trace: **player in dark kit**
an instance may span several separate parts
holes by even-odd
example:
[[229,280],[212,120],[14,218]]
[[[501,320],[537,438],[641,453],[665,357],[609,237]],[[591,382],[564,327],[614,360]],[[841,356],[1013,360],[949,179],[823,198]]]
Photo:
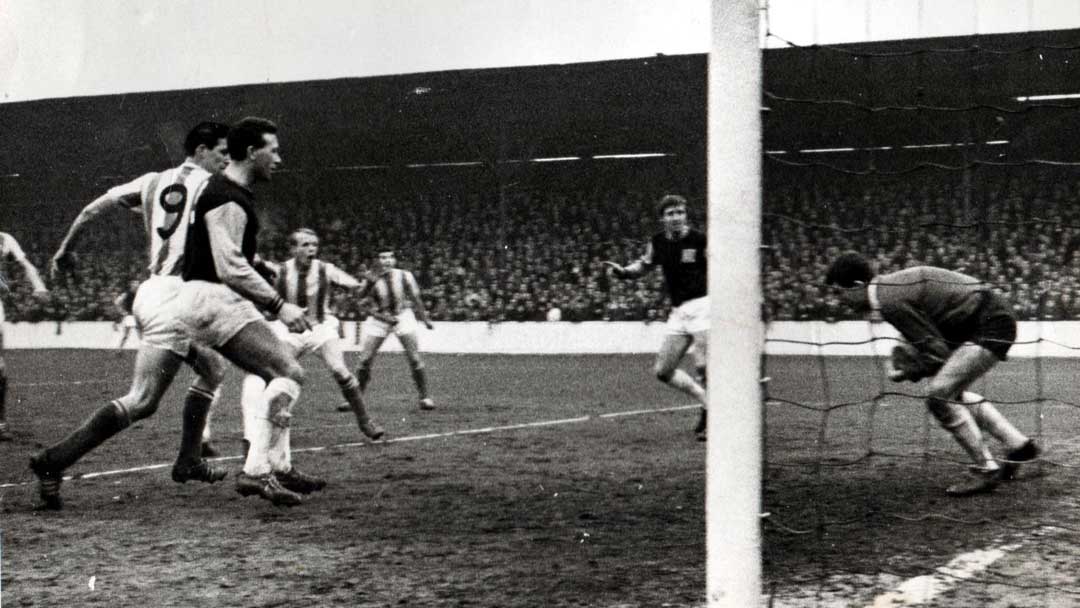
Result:
[[[1003,480],[1013,479],[1020,463],[1036,459],[1041,451],[1030,439],[1019,431],[985,398],[968,390],[969,386],[985,374],[999,361],[1005,361],[1016,335],[1016,322],[1006,301],[978,279],[956,272],[931,266],[919,266],[875,276],[867,259],[855,252],[847,252],[838,257],[829,268],[825,283],[842,288],[841,299],[857,310],[876,311],[902,334],[909,344],[896,347],[889,365],[888,377],[895,382],[930,378],[926,403],[930,412],[966,451],[974,463],[970,477],[947,488],[948,495],[963,496],[991,491]],[[987,431],[1005,446],[1007,462],[1000,466],[984,443],[982,431]]]
[[301,333],[311,329],[305,310],[284,300],[259,271],[256,256],[259,222],[255,212],[254,184],[270,180],[274,170],[281,162],[276,124],[261,118],[244,118],[230,129],[227,137],[230,162],[223,173],[211,177],[197,199],[184,254],[183,285],[177,298],[181,320],[193,339],[212,346],[237,366],[261,377],[267,384],[259,400],[263,411],[252,420],[253,428],[244,429],[251,442],[242,473],[237,476],[236,490],[242,495],[258,495],[278,505],[300,504],[300,495],[320,490],[327,484],[324,480],[301,473],[292,467],[278,468],[270,460],[269,447],[290,423],[292,405],[299,396],[304,373],[291,349],[278,338],[260,310],[275,315],[292,332]]
[[[669,194],[662,197],[655,207],[664,229],[652,237],[642,257],[626,266],[609,261],[604,262],[615,276],[621,278],[639,276],[654,266],[660,265],[673,309],[667,323],[666,335],[655,362],[654,371],[659,380],[695,398],[703,407],[695,431],[699,439],[705,440],[707,399],[705,387],[707,352],[710,310],[707,292],[706,234],[689,226],[687,215],[687,201],[681,196]],[[699,382],[677,367],[691,346],[694,346],[695,366]]]

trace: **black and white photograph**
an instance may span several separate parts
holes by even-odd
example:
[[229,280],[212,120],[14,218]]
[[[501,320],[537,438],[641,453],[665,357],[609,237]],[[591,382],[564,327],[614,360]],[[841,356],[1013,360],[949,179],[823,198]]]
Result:
[[1073,134],[1080,107],[1080,5],[1060,0],[241,0],[224,3],[154,0],[0,1],[0,606],[205,607],[745,608],[1080,607],[1080,366],[1080,151]]

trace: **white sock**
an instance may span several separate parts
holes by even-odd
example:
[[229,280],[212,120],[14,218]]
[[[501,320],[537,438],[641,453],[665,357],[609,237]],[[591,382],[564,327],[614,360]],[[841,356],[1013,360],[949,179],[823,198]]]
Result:
[[211,420],[214,408],[219,401],[221,391],[220,387],[213,391],[213,400],[212,398],[210,409],[207,413],[206,424],[202,436],[202,443],[209,443],[211,439]]
[[999,468],[989,449],[983,440],[982,434],[972,415],[966,408],[956,405],[956,414],[957,422],[948,429],[955,439],[968,454],[975,465],[990,470]]
[[291,435],[288,425],[291,418],[292,408],[300,394],[300,385],[291,379],[285,378],[274,378],[266,387],[265,393],[271,415],[275,412],[282,412],[278,415],[286,420],[283,424],[272,424],[268,448],[268,459],[271,470],[278,472],[285,472],[291,470],[291,451],[289,446]]
[[243,438],[251,442],[251,438],[248,429],[252,427],[254,420],[259,417],[266,418],[266,405],[264,395],[266,384],[258,375],[247,375],[243,381],[241,398],[243,433]]
[[1022,447],[1029,439],[1022,433],[997,410],[992,403],[984,399],[981,395],[966,391],[961,394],[961,399],[972,414],[978,426],[1002,443],[1007,449],[1012,450]]
[[676,369],[667,383],[674,388],[696,399],[702,406],[707,408],[708,404],[706,390],[699,384],[688,374],[680,369]]

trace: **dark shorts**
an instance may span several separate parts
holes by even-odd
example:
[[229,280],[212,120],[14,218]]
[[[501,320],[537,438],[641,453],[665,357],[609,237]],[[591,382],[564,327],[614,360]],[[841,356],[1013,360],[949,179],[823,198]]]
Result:
[[972,342],[981,346],[992,352],[1000,360],[1004,362],[1007,358],[1007,354],[1016,339],[1017,331],[1017,323],[1008,304],[1001,296],[992,292],[984,292],[983,301],[973,318],[966,334],[961,341]]

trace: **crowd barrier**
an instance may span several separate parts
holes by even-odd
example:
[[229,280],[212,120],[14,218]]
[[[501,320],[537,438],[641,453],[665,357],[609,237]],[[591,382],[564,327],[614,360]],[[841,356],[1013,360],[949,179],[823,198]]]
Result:
[[[539,354],[620,354],[655,353],[663,338],[665,323],[597,322],[567,322],[436,322],[434,330],[420,329],[421,348],[426,352],[441,353]],[[899,335],[889,324],[860,321],[828,322],[791,322],[772,322],[767,329],[766,353],[776,355],[880,356],[888,354]],[[118,347],[123,329],[109,322],[5,323],[4,346],[13,349],[44,348],[75,348],[108,349]],[[1019,322],[1017,344],[1009,353],[1015,357],[1080,357],[1080,321],[1055,321],[1051,322]],[[342,328],[347,350],[357,350],[358,323],[344,321]],[[400,343],[391,336],[382,347],[388,351],[401,351]],[[124,348],[137,348],[139,339],[133,335],[127,341]]]

